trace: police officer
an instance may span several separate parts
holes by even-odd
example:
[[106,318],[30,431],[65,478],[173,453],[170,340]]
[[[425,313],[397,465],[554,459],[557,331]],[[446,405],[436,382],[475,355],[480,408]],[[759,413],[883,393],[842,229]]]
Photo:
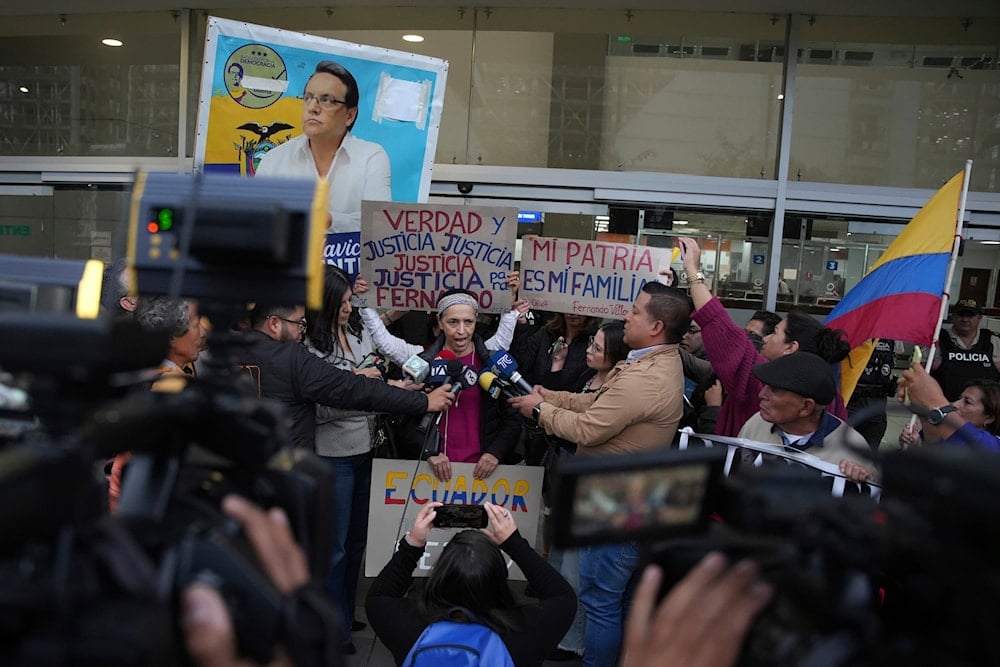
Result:
[[981,307],[975,299],[968,298],[959,300],[952,313],[950,329],[940,332],[939,351],[933,362],[931,375],[941,386],[949,401],[957,400],[965,384],[972,379],[985,379],[1000,380],[1000,337],[988,329],[980,327],[982,316]]
[[874,349],[847,406],[848,420],[855,430],[863,436],[873,451],[877,450],[887,428],[886,398],[895,394],[897,378],[893,376],[895,352],[898,343],[891,339],[878,339]]

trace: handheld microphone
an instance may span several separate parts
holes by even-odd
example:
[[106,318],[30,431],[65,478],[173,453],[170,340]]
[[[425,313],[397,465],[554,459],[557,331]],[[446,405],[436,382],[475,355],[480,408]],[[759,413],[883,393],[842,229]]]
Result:
[[507,352],[502,350],[498,350],[489,358],[490,369],[501,379],[512,383],[516,385],[527,394],[532,393],[533,387],[527,383],[518,371],[518,365],[512,356]]
[[461,367],[458,373],[452,376],[453,387],[452,391],[456,393],[461,390],[467,389],[477,385],[479,376],[478,372],[473,368],[467,365]]
[[[432,370],[436,364],[438,369],[443,369],[443,371],[429,376],[427,381],[429,385],[433,384],[442,385],[447,383],[452,385],[451,393],[456,394],[463,388],[461,381],[464,367],[451,351],[443,350],[435,359],[432,365]],[[429,429],[436,428],[441,418],[442,412],[428,412],[422,418],[417,427],[421,433],[426,433]],[[451,358],[446,358],[449,354]]]
[[483,371],[478,378],[478,385],[489,394],[491,398],[498,400],[501,395],[508,398],[512,398],[519,395],[512,392],[507,384],[502,381],[496,374],[490,371]]
[[362,369],[372,367],[377,368],[383,377],[387,374],[388,368],[385,358],[375,352],[370,352],[358,363],[357,368]]
[[426,360],[415,354],[405,362],[402,367],[403,372],[412,379],[415,383],[423,383],[427,378],[430,368],[430,366]]
[[430,364],[429,372],[426,381],[429,386],[438,386],[450,381],[450,377],[458,374],[461,370],[461,362],[457,360],[453,352],[449,350],[441,350]]

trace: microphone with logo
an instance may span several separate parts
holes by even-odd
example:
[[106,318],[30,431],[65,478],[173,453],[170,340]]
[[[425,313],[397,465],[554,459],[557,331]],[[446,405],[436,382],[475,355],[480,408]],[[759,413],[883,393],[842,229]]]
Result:
[[[444,350],[432,363],[432,369],[436,364],[438,370],[430,375],[428,379],[428,384],[440,384],[451,383],[451,393],[457,396],[460,391],[476,385],[478,378],[478,374],[473,368],[463,365],[450,351]],[[418,431],[424,434],[424,442],[421,455],[422,459],[438,454],[440,449],[440,432],[438,428],[443,412],[426,413],[418,425]]]
[[493,372],[486,370],[481,373],[478,378],[478,385],[485,391],[495,400],[499,400],[501,396],[508,398],[512,398],[524,395],[525,394],[513,392],[513,387],[501,379]]
[[456,357],[452,351],[444,349],[440,351],[430,363],[428,374],[425,381],[429,388],[435,388],[451,381],[450,378],[460,372],[462,366],[460,361]]
[[413,381],[417,383],[423,383],[427,378],[429,373],[430,367],[429,363],[424,359],[418,355],[413,355],[403,364],[402,369],[405,375]]
[[533,387],[527,383],[518,371],[518,365],[512,356],[507,351],[499,350],[492,354],[489,360],[490,370],[497,376],[504,381],[515,386],[526,394],[532,393]]

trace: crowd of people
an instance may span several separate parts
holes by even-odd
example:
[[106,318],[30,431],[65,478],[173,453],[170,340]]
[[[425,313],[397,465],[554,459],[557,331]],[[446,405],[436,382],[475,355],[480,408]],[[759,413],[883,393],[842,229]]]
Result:
[[[384,414],[396,418],[397,451],[422,460],[427,472],[443,482],[451,480],[453,463],[473,464],[475,479],[488,479],[502,464],[544,465],[548,475],[565,457],[620,456],[670,447],[683,423],[703,432],[775,444],[835,465],[850,482],[878,482],[880,472],[871,454],[872,442],[850,425],[834,368],[850,351],[843,337],[807,313],[792,311],[784,317],[762,310],[739,326],[709,289],[702,274],[697,241],[679,239],[687,288],[647,281],[622,322],[562,313],[529,313],[529,303],[516,300],[519,275],[509,275],[510,310],[496,318],[481,314],[475,294],[461,290],[444,291],[427,319],[428,339],[408,340],[389,332],[393,317],[353,305],[352,295],[368,290],[367,282],[328,266],[322,307],[314,313],[295,303],[256,303],[237,326],[245,340],[239,360],[262,397],[276,399],[287,411],[290,444],[314,452],[331,467],[335,479],[333,547],[324,587],[343,618],[342,650],[354,652],[351,634],[366,625],[355,617],[357,586],[368,533],[372,462]],[[685,664],[662,661],[691,648],[677,638],[684,624],[721,623],[743,633],[771,593],[750,563],[728,567],[718,554],[706,558],[658,607],[655,597],[660,575],[654,567],[642,572],[637,544],[595,545],[567,551],[527,543],[505,507],[486,504],[489,527],[457,534],[444,550],[425,585],[412,590],[412,573],[424,551],[439,502],[426,503],[367,595],[367,619],[400,665],[427,626],[445,618],[480,622],[499,634],[517,665],[539,665],[546,659],[581,659],[584,665]],[[888,382],[878,378],[882,399],[898,391],[920,420],[898,436],[902,446],[930,443],[1000,450],[1000,354],[989,329],[979,329],[979,304],[962,301],[932,375],[916,364]],[[170,340],[160,374],[190,379],[207,347],[206,327],[193,301],[126,295],[120,265],[109,267],[107,309],[151,329],[168,329]],[[430,363],[447,358],[479,373],[490,368],[491,354],[510,350],[529,388],[497,401],[477,385],[454,390],[454,377],[434,388],[368,363],[375,354],[402,366],[416,356]],[[504,553],[522,569],[529,584],[527,601],[510,592]],[[108,497],[113,512],[129,457],[118,455],[111,468]],[[702,595],[724,604],[711,619],[684,616]],[[977,376],[965,355],[947,355],[955,346],[993,355]],[[735,473],[781,463],[747,450]],[[730,664],[740,646],[721,643],[712,649],[718,661],[698,664]],[[428,413],[441,413],[432,423],[434,448],[416,423]],[[956,395],[948,378],[953,364],[962,383]],[[191,606],[215,604],[196,589]],[[200,654],[201,639],[188,642],[193,655]]]

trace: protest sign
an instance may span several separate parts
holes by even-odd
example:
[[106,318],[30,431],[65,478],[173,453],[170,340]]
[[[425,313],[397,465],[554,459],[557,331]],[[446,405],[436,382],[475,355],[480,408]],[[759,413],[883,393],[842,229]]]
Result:
[[361,249],[362,273],[371,285],[370,291],[359,296],[359,305],[396,309],[434,310],[440,293],[453,288],[467,289],[477,296],[480,312],[501,313],[508,311],[513,303],[512,295],[506,284],[507,276],[513,268],[517,228],[517,209],[504,207],[410,204],[365,201],[362,208]]
[[[361,197],[399,201],[427,201],[444,99],[448,64],[441,59],[209,16],[204,52],[194,159],[196,171],[254,176],[268,152],[303,134],[303,90],[320,61],[333,61],[347,69],[356,81],[358,90],[357,115],[349,136],[387,156],[388,168],[363,188],[331,183],[329,210],[337,237],[330,239],[324,254],[326,263],[335,264],[353,276],[357,271],[357,255],[343,252],[358,247]],[[356,179],[341,179],[341,183],[356,183]],[[374,190],[383,191],[377,196],[366,194]]]
[[521,276],[520,297],[530,299],[532,308],[551,311],[607,318],[622,318],[630,309],[645,283],[657,279],[659,271],[670,267],[672,249],[596,241],[550,238],[531,236],[522,238]]
[[[452,462],[452,479],[441,483],[422,462],[415,472],[413,460],[373,459],[368,538],[366,552],[365,577],[375,577],[391,558],[401,537],[412,527],[415,517],[428,501],[438,501],[451,504],[480,504],[488,502],[503,506],[511,512],[520,533],[531,545],[535,544],[541,512],[542,467],[500,465],[486,480],[473,479],[474,464]],[[426,577],[449,540],[459,529],[433,528],[423,556],[414,572],[414,576]],[[524,575],[505,553],[510,579],[525,580]]]

